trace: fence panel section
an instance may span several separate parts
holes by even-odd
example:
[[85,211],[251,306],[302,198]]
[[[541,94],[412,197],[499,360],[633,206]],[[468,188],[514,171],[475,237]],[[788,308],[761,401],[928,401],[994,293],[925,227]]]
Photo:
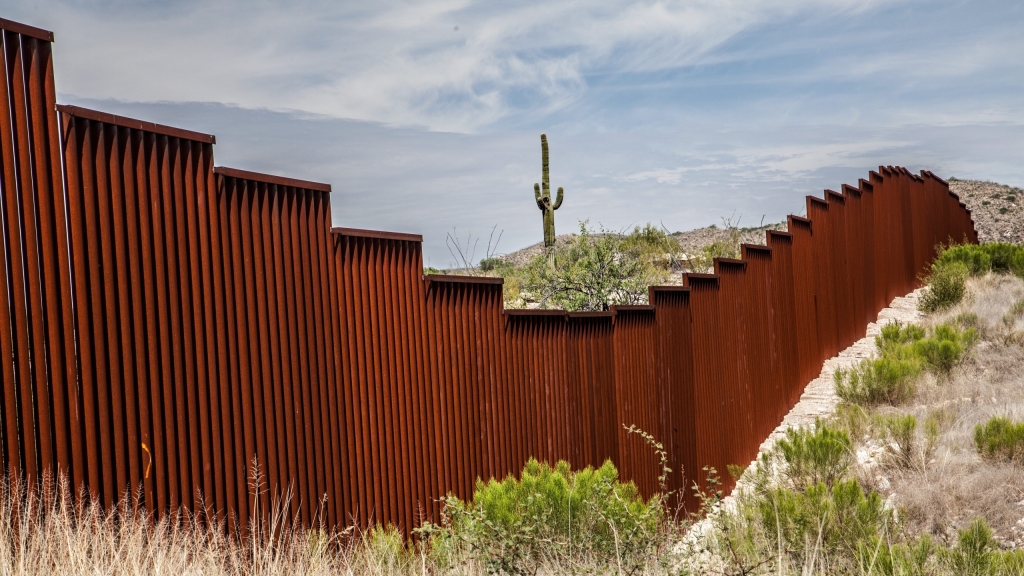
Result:
[[[240,533],[278,501],[297,521],[335,525],[393,522],[407,532],[425,519],[439,521],[443,495],[471,496],[477,481],[518,473],[529,458],[597,467],[608,459],[647,496],[665,487],[691,511],[698,506],[689,486],[707,487],[704,467],[715,468],[727,491],[733,486],[727,467],[746,464],[828,359],[857,339],[886,303],[918,286],[940,242],[978,241],[969,211],[935,174],[882,166],[866,180],[807,199],[807,218],[789,216],[789,232],[769,231],[764,245],[743,245],[742,259],[715,261],[715,274],[685,274],[684,286],[652,287],[648,304],[587,313],[503,309],[501,278],[423,275],[421,236],[331,227],[330,185],[213,166],[213,136],[68,106],[55,106],[50,33],[0,19],[6,79],[0,92],[0,238],[0,353],[3,401],[0,417],[2,468],[33,481],[57,472],[110,508],[135,489],[153,517],[182,508],[214,515]],[[662,442],[669,474],[663,478],[659,456],[640,436],[624,430],[632,424]]]

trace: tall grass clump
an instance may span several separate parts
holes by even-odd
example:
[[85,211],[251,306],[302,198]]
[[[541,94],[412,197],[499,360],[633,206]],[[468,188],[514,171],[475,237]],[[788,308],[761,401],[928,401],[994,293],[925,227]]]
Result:
[[258,506],[257,519],[245,533],[231,534],[221,520],[201,514],[170,514],[156,522],[138,500],[127,495],[115,509],[105,509],[87,493],[74,494],[65,479],[32,485],[6,475],[0,482],[0,574],[47,575],[55,574],[154,575],[210,574],[214,575],[289,574],[326,575],[344,573],[392,574],[403,573],[394,558],[379,554],[379,534],[332,530],[322,527],[306,528],[290,518],[288,501]]
[[759,460],[752,491],[739,495],[736,510],[722,517],[720,535],[717,542],[718,553],[728,565],[724,573],[739,574],[763,573],[780,574],[856,573],[858,547],[884,537],[893,517],[877,492],[864,490],[855,479],[849,477],[852,460],[851,442],[846,433],[819,421],[813,429],[793,429]]
[[940,550],[939,556],[942,564],[953,574],[968,576],[998,576],[1023,573],[1019,570],[1024,566],[1017,563],[1021,557],[1012,552],[1006,553],[1000,551],[991,529],[983,518],[977,518],[966,528],[959,531],[956,546]]
[[979,454],[988,459],[1024,462],[1024,422],[1016,423],[1005,417],[993,417],[984,424],[976,425],[974,433],[975,444]]
[[966,281],[969,275],[968,267],[958,261],[944,264],[937,263],[932,265],[931,273],[926,280],[927,286],[919,301],[919,309],[924,312],[929,313],[950,308],[962,301],[966,293]]
[[917,421],[916,417],[910,414],[901,414],[882,416],[879,422],[885,438],[889,441],[888,450],[892,463],[899,467],[909,467],[914,461],[917,450]]
[[847,433],[829,425],[818,419],[813,429],[801,428],[788,428],[784,437],[778,441],[774,450],[768,453],[764,461],[768,463],[773,458],[777,458],[779,466],[792,487],[803,488],[820,483],[830,487],[846,475],[853,461],[852,441]]
[[928,370],[940,376],[946,375],[961,361],[968,350],[979,339],[975,328],[961,328],[955,325],[943,324],[927,330],[919,326],[893,323],[883,327],[880,336],[876,337],[877,357],[864,360],[853,368],[837,370],[834,375],[836,393],[845,402],[862,405],[892,404],[897,405],[906,401],[915,394],[914,381],[923,371]]

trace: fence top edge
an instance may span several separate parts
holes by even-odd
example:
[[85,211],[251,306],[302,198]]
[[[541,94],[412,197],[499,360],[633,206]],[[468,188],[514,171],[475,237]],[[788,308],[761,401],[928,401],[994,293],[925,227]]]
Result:
[[567,315],[569,319],[588,319],[611,318],[614,316],[614,312],[610,311],[588,311],[586,312],[568,312]]
[[[874,184],[867,180],[862,178],[860,178],[858,182],[860,192],[873,193]],[[872,174],[876,174],[873,172],[872,170]]]
[[423,239],[422,235],[417,234],[394,232],[361,229],[341,227],[334,227],[330,231],[337,235],[342,236],[368,238],[402,241],[422,243]]
[[742,243],[740,247],[749,250],[772,253],[772,247],[766,245],[760,244],[746,243]]
[[146,121],[119,116],[112,114],[71,105],[56,104],[56,110],[61,113],[80,118],[105,123],[136,130],[146,131],[171,137],[211,144],[216,144],[216,136],[184,129],[162,125]]
[[719,284],[720,276],[717,274],[687,273],[683,275],[684,284],[689,287],[693,287],[694,281],[698,284],[713,284],[717,287]]
[[824,189],[825,202],[831,202],[836,200],[845,205],[846,196],[844,193],[840,193],[830,189]]
[[547,317],[559,317],[566,318],[568,314],[565,310],[535,309],[503,309],[503,314],[512,318]]
[[714,258],[713,262],[714,262],[716,269],[723,265],[728,267],[732,266],[746,269],[747,261],[740,259],[727,258],[717,257],[719,258]]
[[621,313],[644,313],[653,312],[656,310],[656,306],[652,305],[613,305],[611,308],[611,312],[617,315]]
[[254,172],[240,169],[218,166],[213,169],[213,172],[222,176],[284,186],[323,192],[332,192],[331,184],[314,182],[287,177]]
[[845,183],[841,185],[843,195],[850,196],[859,196],[864,192],[859,188]]
[[823,198],[819,198],[815,196],[809,195],[805,198],[807,198],[808,202],[814,203],[819,205],[824,208],[827,209],[829,205],[828,201]]
[[40,28],[2,18],[0,18],[0,29],[32,37],[49,42],[54,42],[54,36],[53,32]]
[[479,285],[503,285],[504,279],[500,277],[468,276],[452,275],[430,274],[422,277],[428,284],[437,282],[452,283],[474,284]]
[[948,181],[945,180],[929,170],[927,173],[930,177],[936,180],[942,184],[948,186]]
[[661,292],[689,292],[690,288],[686,286],[674,285],[663,285],[661,286],[650,286],[649,289],[650,291]]
[[792,238],[793,236],[792,232],[777,230],[768,230],[766,235],[770,238],[773,237],[788,238]]

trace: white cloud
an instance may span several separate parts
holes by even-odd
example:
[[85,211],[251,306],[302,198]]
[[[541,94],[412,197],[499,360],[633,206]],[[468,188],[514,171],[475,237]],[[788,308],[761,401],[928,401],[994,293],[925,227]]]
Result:
[[210,101],[404,125],[418,125],[437,130],[475,131],[518,111],[551,112],[577,99],[586,89],[586,75],[593,72],[614,74],[658,71],[699,63],[709,52],[745,29],[802,13],[840,14],[864,10],[879,3],[874,0],[793,0],[591,1],[557,0],[533,3],[493,3],[468,1],[351,3],[319,1],[281,2],[231,0],[213,3],[193,1],[164,4],[105,3],[85,4],[68,0],[40,0],[12,7],[14,15],[56,30],[61,92],[87,98],[112,98],[130,101]]

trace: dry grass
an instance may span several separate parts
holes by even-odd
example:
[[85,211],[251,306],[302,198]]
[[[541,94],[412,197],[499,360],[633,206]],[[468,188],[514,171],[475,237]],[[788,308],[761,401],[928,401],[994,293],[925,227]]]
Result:
[[[974,314],[982,338],[968,358],[947,377],[924,376],[918,384],[916,396],[905,407],[882,409],[881,413],[911,413],[922,423],[931,416],[938,424],[940,433],[933,453],[916,459],[907,466],[894,466],[878,457],[868,459],[868,465],[857,474],[864,483],[891,497],[911,534],[930,533],[949,543],[955,538],[957,529],[965,528],[975,517],[982,516],[989,522],[1001,542],[1008,547],[1024,548],[1024,470],[1018,465],[983,460],[977,453],[973,440],[974,428],[994,416],[1006,416],[1018,421],[1024,420],[1024,318],[1016,317],[1003,321],[1014,304],[1024,298],[1024,281],[1012,275],[988,275],[968,281],[968,298],[951,310],[927,316],[923,324],[933,325]],[[923,430],[919,429],[919,436],[923,445]]]
[[[385,575],[437,573],[434,557],[406,548],[398,532],[379,529],[371,532],[306,530],[286,519],[287,502],[272,506],[265,520],[244,537],[230,538],[223,526],[192,515],[153,522],[143,509],[126,504],[108,513],[85,498],[72,499],[65,483],[48,483],[40,490],[26,491],[22,482],[0,480],[0,575],[100,574],[105,575],[280,575],[359,574]],[[470,562],[459,565],[461,573],[478,573]]]
[[[42,487],[27,491],[24,484],[0,474],[0,576],[45,576],[65,574],[203,576],[310,575],[369,575],[373,576],[482,575],[487,573],[486,561],[477,559],[474,552],[445,540],[408,541],[394,528],[331,530],[325,528],[307,529],[288,518],[288,501],[270,505],[266,516],[246,534],[230,536],[224,525],[207,521],[205,517],[184,515],[155,522],[144,509],[130,504],[134,499],[125,497],[124,504],[107,513],[84,494],[72,499],[66,483],[45,483]],[[586,553],[573,555],[569,564],[554,542],[550,552],[529,568],[537,575],[589,573],[671,574],[677,558],[673,553],[653,555],[629,572]]]

